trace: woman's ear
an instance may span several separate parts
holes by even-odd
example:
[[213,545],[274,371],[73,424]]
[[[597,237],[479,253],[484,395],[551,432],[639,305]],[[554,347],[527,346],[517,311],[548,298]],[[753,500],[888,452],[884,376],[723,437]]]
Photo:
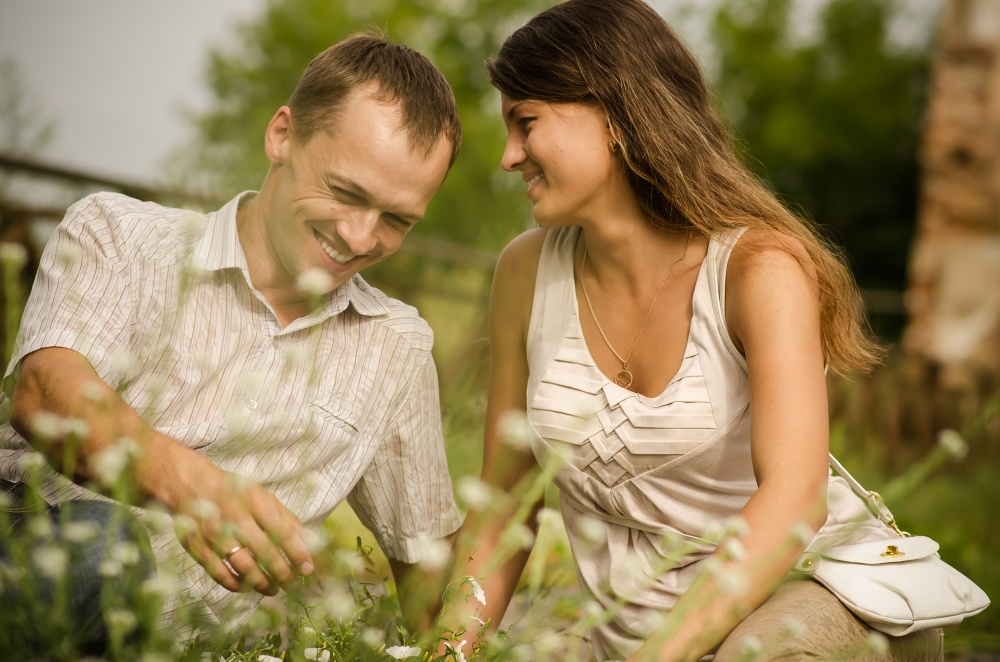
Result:
[[281,106],[270,121],[265,132],[265,152],[271,164],[280,164],[287,160],[292,139],[291,130],[291,109],[287,106]]

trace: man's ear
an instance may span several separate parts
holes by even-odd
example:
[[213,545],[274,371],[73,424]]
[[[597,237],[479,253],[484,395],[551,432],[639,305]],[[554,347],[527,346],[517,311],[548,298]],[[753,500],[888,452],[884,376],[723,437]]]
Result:
[[291,109],[287,106],[282,106],[277,111],[268,124],[265,134],[265,152],[271,164],[280,164],[287,160],[292,139],[291,130]]

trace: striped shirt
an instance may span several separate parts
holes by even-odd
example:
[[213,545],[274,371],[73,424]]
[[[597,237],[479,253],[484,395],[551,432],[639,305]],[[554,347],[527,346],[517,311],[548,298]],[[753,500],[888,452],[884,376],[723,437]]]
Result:
[[[272,492],[308,526],[316,530],[345,497],[389,557],[410,563],[420,560],[424,540],[448,535],[460,525],[443,448],[436,372],[431,354],[432,331],[413,308],[384,295],[357,275],[325,298],[313,313],[282,328],[265,297],[253,287],[236,228],[236,209],[254,195],[248,191],[210,215],[170,208],[104,192],[90,196],[72,206],[46,247],[22,321],[15,351],[4,378],[3,409],[7,410],[18,363],[28,353],[46,347],[66,347],[86,356],[100,377],[157,430],[208,457],[221,469],[253,479]],[[167,514],[134,509],[148,527],[160,570],[176,569],[178,581],[165,603],[166,623],[185,633],[201,624],[239,626],[259,602],[259,594],[234,594],[216,584],[181,547]],[[0,478],[21,481],[29,464],[41,464],[28,443],[5,422],[0,427]],[[41,494],[48,500],[98,498],[96,494],[44,467]]]

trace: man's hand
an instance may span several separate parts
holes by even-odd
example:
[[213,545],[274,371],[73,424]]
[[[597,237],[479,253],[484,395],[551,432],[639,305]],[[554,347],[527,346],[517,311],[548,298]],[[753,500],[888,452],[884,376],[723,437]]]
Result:
[[183,546],[216,582],[231,591],[253,590],[266,595],[275,595],[280,586],[288,586],[299,576],[310,575],[315,567],[305,541],[312,534],[272,493],[254,482],[219,469],[207,460],[197,469],[197,477],[189,482],[198,492],[184,495],[173,509],[178,537]]
[[233,591],[253,589],[272,596],[279,587],[313,571],[313,562],[304,540],[312,533],[264,487],[220,469],[202,455],[153,429],[109,386],[100,379],[85,357],[72,350],[52,346],[29,354],[21,361],[21,374],[12,398],[11,424],[26,438],[35,441],[31,429],[34,418],[42,413],[83,421],[89,433],[70,448],[65,439],[55,438],[37,446],[54,467],[78,482],[100,488],[92,461],[123,436],[135,442],[137,460],[129,477],[138,490],[133,496],[138,506],[147,500],[161,501],[174,516],[181,543],[217,583]]

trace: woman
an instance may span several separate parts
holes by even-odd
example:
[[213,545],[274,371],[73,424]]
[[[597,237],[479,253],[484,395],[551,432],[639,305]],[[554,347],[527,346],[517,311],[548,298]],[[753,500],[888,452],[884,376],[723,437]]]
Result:
[[[838,373],[871,368],[881,350],[862,330],[859,295],[845,264],[741,165],[713,108],[698,65],[663,20],[641,0],[571,0],[540,14],[508,38],[488,69],[492,84],[500,90],[508,138],[501,166],[523,177],[538,226],[512,241],[498,262],[491,304],[492,371],[484,452],[484,481],[510,491],[522,476],[561,454],[567,461],[554,477],[583,592],[607,609],[624,600],[612,619],[593,630],[596,659],[694,660],[713,651],[719,661],[738,657],[751,634],[764,644],[767,659],[811,658],[862,649],[870,631],[821,586],[809,581],[783,581],[816,531],[818,540],[887,538],[893,535],[878,520],[850,523],[865,508],[850,496],[827,503],[828,488],[848,495],[846,484],[829,476],[826,367]],[[481,580],[488,602],[476,615],[495,626],[502,617],[528,555],[526,550],[487,575],[487,564],[508,521],[471,512],[464,527],[471,565],[465,572]],[[940,659],[941,633],[935,629],[892,641],[893,659]],[[526,412],[533,434],[530,452],[502,443],[503,418],[511,411]],[[706,530],[731,527],[732,540],[716,547],[705,540]],[[664,530],[685,546],[682,559],[671,565]]]

